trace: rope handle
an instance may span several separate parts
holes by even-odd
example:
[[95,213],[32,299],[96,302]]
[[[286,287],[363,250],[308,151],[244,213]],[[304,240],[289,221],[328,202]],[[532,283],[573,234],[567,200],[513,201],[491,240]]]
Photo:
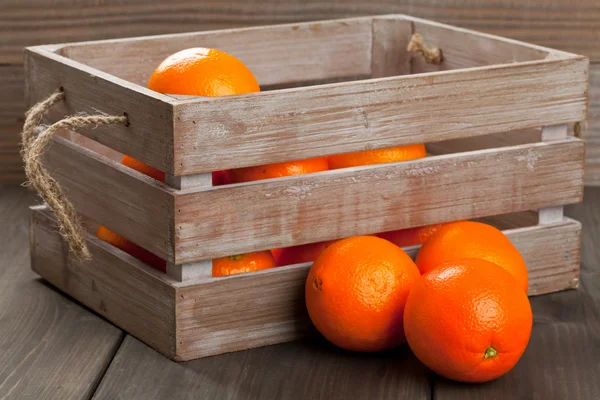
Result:
[[420,53],[423,57],[426,63],[431,64],[438,65],[443,62],[443,54],[440,48],[434,47],[427,47],[424,42],[422,35],[418,33],[414,33],[407,47],[407,51],[411,52]]
[[22,143],[21,156],[24,163],[27,180],[26,185],[33,185],[39,194],[58,220],[60,229],[60,233],[67,242],[70,250],[80,261],[90,260],[91,256],[85,240],[85,231],[72,203],[67,199],[60,185],[43,166],[41,158],[50,145],[52,137],[57,131],[67,128],[72,130],[91,125],[105,125],[118,124],[129,125],[127,116],[87,115],[78,115],[67,117],[47,127],[42,127],[41,123],[44,115],[52,106],[65,99],[65,93],[61,88],[46,99],[36,104],[27,111],[22,133],[21,134]]

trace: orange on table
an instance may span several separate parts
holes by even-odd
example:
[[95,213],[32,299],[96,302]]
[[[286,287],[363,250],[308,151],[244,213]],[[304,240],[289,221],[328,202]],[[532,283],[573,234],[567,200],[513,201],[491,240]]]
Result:
[[166,272],[166,261],[152,253],[103,226],[99,226],[96,232],[96,236],[100,239],[116,247],[150,266],[163,272]]
[[267,269],[276,267],[273,257],[270,251],[261,251],[248,253],[213,259],[212,264],[212,277],[218,277]]
[[448,223],[441,223],[437,224],[398,230],[379,233],[376,236],[387,240],[395,244],[400,247],[412,246],[422,244],[443,226]]
[[495,264],[481,259],[462,259],[442,264],[426,274],[414,285],[406,303],[404,314],[404,325],[408,344],[418,359],[441,376],[463,382],[486,382],[507,373],[518,361],[526,349],[532,329],[532,312],[528,298],[508,272]]
[[328,163],[326,158],[322,157],[278,163],[258,166],[247,167],[229,170],[227,172],[228,183],[238,183],[266,179],[305,174],[319,172],[328,170]]
[[271,250],[277,266],[283,266],[303,263],[312,262],[330,245],[336,241],[322,241],[324,242],[319,242],[300,245],[274,249]]
[[[246,66],[236,58],[219,50],[203,48],[191,48],[176,53],[166,58],[155,70],[149,80],[148,88],[162,93],[204,96],[217,96],[242,94],[261,91],[254,76]],[[148,251],[100,225],[95,236],[110,243],[137,258],[162,270],[166,270],[166,262]],[[165,179],[165,173],[129,156],[125,155],[121,163],[127,166],[164,183]],[[224,172],[216,170],[213,174],[213,180],[216,185],[222,184]]]
[[329,169],[336,169],[367,165],[405,161],[422,158],[426,156],[425,144],[414,144],[404,146],[382,149],[371,150],[334,155],[328,156]]
[[406,299],[412,286],[420,277],[419,272],[411,258],[401,249],[388,241],[372,236],[357,236],[337,241],[326,248],[316,260],[310,270],[305,285],[306,304],[311,320],[320,333],[332,343],[344,349],[363,352],[373,352],[392,348],[405,341],[402,317]]
[[519,252],[506,236],[498,229],[490,225],[478,222],[468,221],[461,221],[447,224],[441,228],[423,244],[417,255],[416,263],[422,275],[445,262],[466,258],[480,258],[496,264],[508,271],[517,281],[522,290],[527,294],[528,286],[528,275],[525,261]]

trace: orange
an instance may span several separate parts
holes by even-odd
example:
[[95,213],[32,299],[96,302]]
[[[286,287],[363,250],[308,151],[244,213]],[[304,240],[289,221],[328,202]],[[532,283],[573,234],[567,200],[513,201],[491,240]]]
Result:
[[532,312],[528,298],[508,272],[493,263],[480,259],[463,259],[445,263],[427,273],[414,285],[406,303],[404,314],[404,324],[408,344],[415,355],[428,367],[440,375],[450,379],[466,382],[486,382],[507,373],[518,361],[526,349],[532,329]]
[[273,268],[276,266],[271,252],[267,250],[268,251],[261,251],[213,259],[212,272],[213,277],[218,277],[249,272]]
[[168,57],[155,69],[148,82],[148,88],[161,93],[201,96],[216,96],[237,95],[260,91],[258,83],[251,71],[237,58],[219,50],[199,47],[186,49],[173,54]]
[[436,224],[392,231],[379,233],[376,236],[387,240],[395,244],[400,247],[412,246],[422,244],[446,223],[442,223],[440,224]]
[[267,179],[318,172],[328,170],[328,163],[326,158],[313,158],[311,159],[299,160],[272,164],[234,169],[228,171],[228,183],[237,183]]
[[165,173],[150,166],[129,156],[125,155],[122,160],[122,164],[129,167],[150,177],[161,182],[165,183]]
[[126,239],[105,227],[103,226],[99,226],[95,235],[100,239],[118,248],[150,266],[163,272],[166,272],[166,261],[157,256],[134,243]]
[[416,263],[422,274],[445,262],[466,258],[480,258],[494,263],[505,269],[517,280],[520,286],[526,294],[528,287],[528,277],[526,265],[522,256],[506,236],[499,230],[493,226],[478,222],[462,221],[448,224],[442,227],[424,243],[417,256]]
[[273,249],[271,250],[277,266],[283,266],[303,263],[312,262],[330,245],[336,241],[323,241],[325,242],[320,242],[294,246],[283,248]]
[[379,351],[392,348],[405,341],[402,318],[406,299],[412,286],[420,277],[419,272],[411,258],[401,249],[388,241],[372,236],[357,236],[337,241],[326,248],[316,260],[309,272],[305,287],[306,303],[309,315],[316,328],[332,343],[344,349],[363,352]]
[[425,144],[414,144],[405,146],[383,149],[372,150],[334,155],[328,157],[329,169],[335,169],[352,167],[366,165],[404,161],[422,158],[426,156]]

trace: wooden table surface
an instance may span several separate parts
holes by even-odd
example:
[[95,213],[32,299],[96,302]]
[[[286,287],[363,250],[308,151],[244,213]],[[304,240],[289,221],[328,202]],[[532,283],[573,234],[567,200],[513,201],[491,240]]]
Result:
[[184,363],[172,362],[42,281],[29,269],[28,222],[28,206],[38,201],[33,194],[21,187],[0,185],[0,343],[0,399],[359,399],[593,399],[600,400],[600,249],[600,188],[586,188],[585,203],[568,207],[567,214],[583,222],[581,282],[580,289],[531,298],[534,315],[534,327],[529,347],[516,367],[504,377],[486,384],[471,385],[455,383],[436,376],[419,363],[405,346],[392,352],[370,355],[354,354],[338,350],[319,338],[222,355]]

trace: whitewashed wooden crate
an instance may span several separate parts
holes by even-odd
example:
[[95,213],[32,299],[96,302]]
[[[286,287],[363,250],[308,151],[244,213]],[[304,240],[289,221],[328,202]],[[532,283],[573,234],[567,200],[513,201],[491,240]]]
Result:
[[[585,57],[400,15],[393,15],[230,30],[33,47],[26,50],[27,97],[31,105],[62,87],[66,98],[47,114],[48,123],[78,112],[127,114],[130,124],[82,129],[79,133],[119,153],[129,155],[167,173],[165,185],[115,162],[95,145],[56,137],[43,161],[90,227],[101,224],[169,261],[167,275],[157,271],[89,234],[88,243],[94,259],[84,264],[71,258],[46,208],[33,207],[31,231],[32,268],[42,277],[172,359],[185,360],[295,339],[311,331],[304,306],[303,287],[309,265],[297,265],[224,278],[210,278],[211,258],[462,219],[498,216],[488,220],[501,227],[526,258],[530,275],[530,294],[540,294],[578,286],[580,223],[563,217],[562,206],[582,200],[584,142],[569,134],[569,125],[586,119],[589,62]],[[256,75],[263,92],[222,98],[169,96],[144,88],[153,68],[172,52],[198,46],[218,48],[239,57]],[[416,143],[426,142],[431,156],[418,160],[345,169],[278,179],[212,187],[211,171]],[[444,59],[440,65],[427,64],[419,55],[405,51],[414,32],[422,34],[428,44],[442,48]]]

